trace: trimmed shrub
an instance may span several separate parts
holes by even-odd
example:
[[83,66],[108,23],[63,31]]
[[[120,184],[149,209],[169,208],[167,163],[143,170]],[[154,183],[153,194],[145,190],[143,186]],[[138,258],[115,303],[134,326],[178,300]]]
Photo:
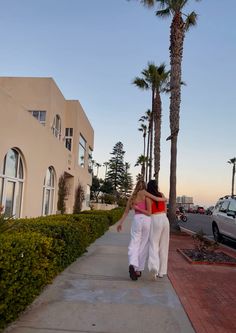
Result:
[[99,217],[105,216],[108,218],[109,222],[109,226],[110,226],[116,223],[121,217],[124,211],[124,208],[122,208],[118,207],[111,210],[88,210],[81,212],[81,214],[86,215],[92,215],[101,216]]
[[14,228],[7,229],[9,230],[0,236],[0,329],[15,319],[34,299],[40,292],[44,286],[51,282],[56,275],[85,252],[87,247],[98,238],[103,235],[105,231],[121,217],[124,209],[114,209],[110,211],[89,211],[74,215],[54,215],[43,217],[14,220]]
[[45,285],[51,282],[53,278],[59,271],[57,264],[57,256],[59,255],[63,247],[58,244],[56,245],[51,238],[42,235],[38,233],[19,233],[5,234],[0,236],[0,328],[4,327],[4,325],[16,319],[17,315],[26,308],[27,305],[31,303]]

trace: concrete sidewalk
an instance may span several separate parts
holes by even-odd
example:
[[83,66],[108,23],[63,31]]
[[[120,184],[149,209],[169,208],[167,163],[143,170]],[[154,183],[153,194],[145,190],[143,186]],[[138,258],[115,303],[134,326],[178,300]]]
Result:
[[148,333],[152,332],[165,333],[190,333],[195,332],[170,282],[167,277],[153,281],[146,271],[138,281],[131,281],[128,274],[127,247],[129,242],[130,216],[126,221],[123,233],[116,233],[116,226],[112,226],[108,232],[88,248],[88,252],[78,259],[56,278],[52,285],[48,286],[24,314],[4,332],[15,333],[54,333],[58,332],[69,333],[89,333],[93,332],[102,333]]

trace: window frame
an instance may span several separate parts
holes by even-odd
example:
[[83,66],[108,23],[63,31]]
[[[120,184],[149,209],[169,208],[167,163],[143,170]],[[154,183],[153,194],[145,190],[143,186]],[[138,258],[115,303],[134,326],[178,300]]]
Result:
[[[29,114],[30,112],[32,116],[39,121],[39,123],[43,125],[44,126],[46,125],[46,112],[47,114],[46,110],[29,110]],[[45,115],[44,119],[45,118],[44,120],[41,120],[41,114],[44,114]],[[37,113],[37,116],[33,114],[36,113]]]
[[71,128],[67,127],[66,129],[65,127],[65,138],[64,136],[65,145],[66,149],[69,149],[67,150],[72,151],[73,147],[73,128]]
[[[78,165],[81,167],[85,168],[86,156],[86,150],[87,142],[82,134],[80,133],[79,141],[79,145],[78,160]],[[83,150],[83,162],[81,161],[82,157],[82,154],[80,154],[82,148]]]
[[60,140],[61,138],[61,128],[62,130],[61,122],[61,118],[59,114],[56,114],[53,121],[52,130],[54,136]]
[[[0,204],[5,207],[3,211],[8,217],[20,218],[22,209],[23,197],[24,186],[25,178],[25,174],[24,170],[25,170],[23,158],[19,150],[15,148],[10,148],[6,154],[3,160],[3,166],[0,170],[0,177],[1,181],[0,186]],[[16,171],[14,176],[7,172],[7,164],[8,166],[7,159],[9,158],[11,150],[17,155],[16,166]],[[8,215],[6,211],[7,205],[7,192],[11,183],[13,186],[13,190],[11,208]]]
[[[41,211],[42,216],[45,216],[52,215],[54,207],[55,189],[55,171],[53,167],[51,166],[46,170],[46,174],[44,178],[43,187],[42,209],[42,213]],[[48,204],[48,211],[46,214],[45,212],[46,204]],[[47,181],[49,178],[50,182],[48,185]],[[49,195],[47,198],[47,194],[49,193]],[[48,178],[48,174],[49,172],[49,176]],[[47,199],[48,197],[48,201]]]
[[[229,205],[229,201],[226,201],[222,202],[221,206],[219,208],[219,212],[224,213],[226,213],[228,210]],[[224,208],[225,207],[227,208]]]

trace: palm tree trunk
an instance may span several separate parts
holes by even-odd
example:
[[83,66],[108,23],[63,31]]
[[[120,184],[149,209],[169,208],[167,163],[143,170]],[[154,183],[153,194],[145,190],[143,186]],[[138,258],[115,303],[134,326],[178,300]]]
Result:
[[146,183],[148,179],[148,175],[149,159],[149,155],[150,139],[151,130],[150,125],[150,121],[149,119],[148,133],[147,146],[146,155],[145,155],[147,159],[146,160],[146,165],[145,178]]
[[151,113],[152,111],[151,116],[151,129],[150,146],[150,154],[149,171],[149,180],[153,179],[152,178],[152,169],[153,153],[153,126],[154,128],[153,123],[154,115],[153,117],[154,103],[154,90],[152,90],[152,108]]
[[233,163],[232,176],[232,186],[231,195],[233,198],[234,194],[234,188],[235,174],[235,162]]
[[179,117],[181,97],[181,68],[183,52],[183,44],[185,35],[184,30],[184,23],[180,12],[177,12],[173,18],[171,25],[170,42],[170,60],[171,64],[170,85],[171,94],[170,97],[170,119],[171,141],[171,150],[170,173],[170,178],[169,201],[169,212],[168,216],[171,224],[172,229],[178,229],[178,226],[176,218],[176,180],[177,158],[177,140],[179,129]]
[[168,217],[170,221],[171,225],[173,229],[177,229],[176,210],[176,183],[177,185],[176,179],[177,159],[177,136],[175,136],[171,141],[171,151],[170,170],[170,181],[169,200],[169,204]]
[[146,148],[146,135],[143,136],[144,140],[144,151],[143,154],[145,158]]
[[160,93],[156,90],[154,101],[154,174],[156,181],[159,187],[159,181],[160,161],[160,156],[161,150],[160,150],[161,130],[161,107],[162,109],[161,102]]

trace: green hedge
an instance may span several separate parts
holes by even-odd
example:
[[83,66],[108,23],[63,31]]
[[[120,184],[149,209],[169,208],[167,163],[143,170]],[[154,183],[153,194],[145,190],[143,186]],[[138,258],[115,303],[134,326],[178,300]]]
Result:
[[39,233],[26,232],[20,233],[4,234],[0,236],[0,328],[4,327],[5,324],[14,320],[20,312],[24,310],[27,305],[32,302],[46,284],[50,283],[53,278],[59,271],[57,264],[57,256],[60,252],[63,244],[55,244],[52,238],[46,237]]
[[116,209],[109,211],[88,211],[75,215],[54,215],[43,217],[16,220],[13,228],[4,233],[0,237],[0,329],[13,320],[26,308],[40,292],[45,285],[51,282],[54,277],[83,253],[85,252],[87,247],[98,238],[103,235],[105,231],[121,217],[124,209]]
[[92,215],[94,214],[98,216],[102,216],[104,215],[108,217],[109,221],[109,226],[110,226],[117,222],[121,217],[124,211],[124,208],[118,208],[120,207],[110,210],[89,210],[81,212],[81,214],[86,215]]
[[19,220],[17,227],[17,231],[20,232],[28,231],[39,232],[44,235],[53,239],[55,243],[63,241],[65,245],[61,254],[58,258],[58,265],[62,268],[66,267],[85,251],[88,245],[92,243],[95,239],[101,236],[108,228],[108,218],[104,216],[102,217],[91,215],[93,216],[69,215],[56,215],[54,216],[44,217],[32,219]]

